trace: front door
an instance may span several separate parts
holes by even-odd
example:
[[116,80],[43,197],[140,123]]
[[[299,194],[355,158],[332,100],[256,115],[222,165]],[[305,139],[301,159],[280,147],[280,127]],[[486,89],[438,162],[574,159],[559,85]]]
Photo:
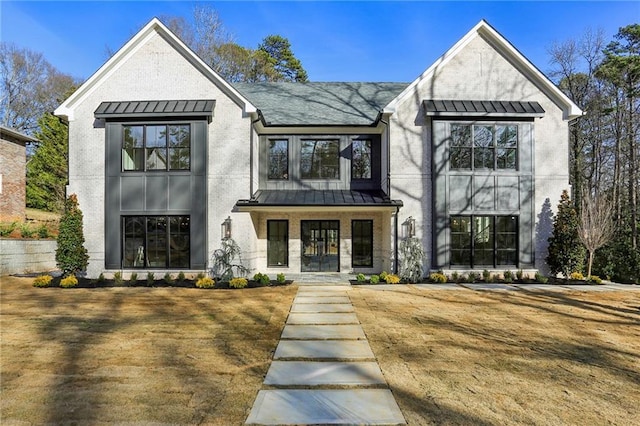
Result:
[[301,221],[301,237],[302,241],[301,272],[339,272],[339,221],[323,220],[325,221],[311,220]]

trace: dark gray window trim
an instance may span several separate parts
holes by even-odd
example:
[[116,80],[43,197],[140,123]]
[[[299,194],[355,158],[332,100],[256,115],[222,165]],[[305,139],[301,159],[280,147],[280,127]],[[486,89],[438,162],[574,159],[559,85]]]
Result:
[[[522,145],[523,130],[519,124],[526,122],[522,120],[513,121],[501,120],[471,121],[467,119],[463,120],[446,120],[447,126],[448,144],[447,142],[448,154],[447,160],[450,172],[457,173],[471,173],[480,172],[503,173],[507,172],[511,173],[520,171],[519,155]],[[474,126],[494,126],[492,127],[501,126],[511,126],[515,125],[517,129],[516,144],[516,148],[504,148],[507,149],[514,149],[516,153],[516,161],[515,168],[498,168],[498,158],[495,152],[499,149],[495,140],[492,148],[494,151],[494,166],[491,168],[475,167],[474,154],[474,150],[477,149],[474,142]],[[470,142],[469,148],[471,152],[471,168],[451,168],[451,154],[452,150],[451,141],[452,136],[451,125],[467,125],[471,127]],[[455,147],[458,148],[467,148],[465,147]]]
[[[521,231],[520,226],[520,214],[509,215],[501,214],[477,214],[473,215],[465,214],[451,214],[449,217],[449,228],[451,234],[451,221],[454,217],[461,218],[469,218],[471,221],[470,245],[466,248],[469,252],[470,264],[455,264],[451,262],[451,255],[450,256],[449,264],[451,268],[485,268],[489,267],[494,268],[507,268],[511,267],[516,268],[520,266],[520,235]],[[515,217],[516,222],[515,227],[515,245],[514,250],[516,254],[516,262],[512,265],[502,265],[497,263],[497,253],[498,255],[497,238],[498,232],[496,226],[496,221],[498,217]],[[476,264],[474,257],[475,250],[474,243],[476,236],[476,230],[474,226],[474,217],[487,217],[491,218],[492,224],[492,234],[493,246],[492,250],[493,256],[493,265],[480,264]],[[452,246],[449,244],[449,253],[451,254]]]
[[[364,268],[373,267],[373,260],[374,238],[375,238],[373,220],[371,219],[353,219],[351,222],[351,227],[352,235],[351,233],[352,241],[352,257],[351,255],[352,268]],[[354,234],[355,224],[359,222],[364,223],[369,223],[371,231],[370,234],[371,239],[370,244],[370,256],[366,264],[355,264],[354,259],[356,253],[354,248]]]
[[[267,267],[276,268],[280,267],[285,268],[289,267],[289,250],[288,246],[289,242],[289,221],[286,219],[268,219],[267,222]],[[284,223],[286,228],[284,241],[286,250],[284,262],[281,264],[273,264],[269,263],[270,256],[269,255],[269,249],[270,235],[269,231],[270,229],[269,224],[273,222]]]

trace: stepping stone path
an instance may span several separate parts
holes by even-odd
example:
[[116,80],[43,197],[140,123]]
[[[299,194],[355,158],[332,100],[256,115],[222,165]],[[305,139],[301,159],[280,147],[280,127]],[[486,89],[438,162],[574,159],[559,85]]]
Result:
[[291,309],[272,363],[245,424],[252,425],[357,424],[364,425],[405,425],[405,420],[386,382],[355,313],[348,294],[349,286],[304,286],[299,288]]

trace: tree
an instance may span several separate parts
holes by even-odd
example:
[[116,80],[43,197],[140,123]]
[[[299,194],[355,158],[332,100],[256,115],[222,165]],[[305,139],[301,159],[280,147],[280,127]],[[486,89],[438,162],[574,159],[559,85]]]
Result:
[[585,191],[581,199],[582,205],[579,216],[578,227],[578,235],[580,240],[588,252],[588,256],[587,277],[591,276],[593,262],[595,251],[607,244],[612,238],[615,231],[613,219],[613,214],[614,210],[613,205],[609,200],[602,196],[596,197]]
[[46,112],[51,112],[71,93],[70,89],[78,84],[77,80],[68,75],[61,73],[47,61],[42,54],[26,49],[20,48],[13,44],[0,42],[0,124],[23,132],[27,134],[33,134],[37,128],[37,121]]
[[74,275],[82,271],[85,271],[88,264],[89,255],[84,245],[85,241],[83,231],[83,214],[79,207],[76,194],[72,194],[65,200],[65,210],[60,220],[59,233],[57,240],[56,261],[58,267],[62,272],[63,276]]
[[68,163],[68,126],[58,118],[49,113],[45,113],[38,122],[39,129],[36,134],[39,144],[34,154],[27,164],[27,176],[26,195],[27,207],[56,212],[63,210],[65,201],[65,188],[67,183]]
[[563,190],[557,212],[554,220],[553,231],[552,235],[549,239],[548,255],[546,260],[552,273],[555,274],[562,273],[567,279],[572,272],[581,272],[583,268],[583,264],[585,256],[585,251],[578,235],[578,219],[576,210],[567,190]]
[[415,283],[422,279],[424,275],[424,260],[425,254],[420,240],[414,237],[410,237],[402,241],[399,245],[400,265],[399,269],[400,277],[406,281],[411,283]]
[[276,73],[275,81],[308,82],[308,76],[301,63],[293,54],[290,43],[287,38],[277,35],[269,35],[263,39],[263,42],[259,45],[258,50],[266,53]]

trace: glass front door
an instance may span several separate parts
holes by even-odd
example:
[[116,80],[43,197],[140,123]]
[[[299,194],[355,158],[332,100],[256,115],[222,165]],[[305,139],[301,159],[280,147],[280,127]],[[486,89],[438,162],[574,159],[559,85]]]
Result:
[[302,253],[301,256],[301,272],[339,272],[339,221],[326,221],[309,220],[301,222]]

